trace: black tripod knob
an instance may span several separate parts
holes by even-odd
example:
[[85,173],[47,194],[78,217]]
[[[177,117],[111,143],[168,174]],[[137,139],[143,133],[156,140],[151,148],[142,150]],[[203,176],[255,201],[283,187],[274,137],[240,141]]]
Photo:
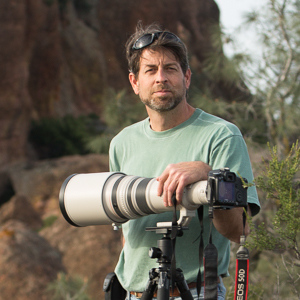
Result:
[[152,258],[160,258],[162,254],[162,253],[161,249],[155,247],[151,247],[149,251],[149,257]]

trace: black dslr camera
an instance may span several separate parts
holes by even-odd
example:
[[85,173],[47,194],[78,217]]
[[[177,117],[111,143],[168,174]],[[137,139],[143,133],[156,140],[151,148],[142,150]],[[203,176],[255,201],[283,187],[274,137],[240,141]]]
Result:
[[244,178],[242,180],[239,176],[238,178],[234,172],[230,172],[229,168],[222,168],[222,169],[210,171],[208,174],[207,197],[209,205],[215,208],[228,209],[235,207],[247,207],[247,188],[242,185],[248,181]]

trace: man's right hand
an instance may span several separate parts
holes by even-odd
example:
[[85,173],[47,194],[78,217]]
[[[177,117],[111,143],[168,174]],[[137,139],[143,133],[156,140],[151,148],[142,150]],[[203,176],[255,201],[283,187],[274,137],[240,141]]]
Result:
[[207,180],[208,176],[208,172],[211,171],[211,167],[205,163],[200,161],[193,161],[189,162],[184,162],[173,164],[168,165],[164,172],[156,179],[159,183],[158,190],[157,192],[158,196],[163,196],[164,206],[173,206],[172,199],[173,194],[175,193],[177,202],[179,204],[181,203],[184,190],[186,186],[195,182],[203,180]]

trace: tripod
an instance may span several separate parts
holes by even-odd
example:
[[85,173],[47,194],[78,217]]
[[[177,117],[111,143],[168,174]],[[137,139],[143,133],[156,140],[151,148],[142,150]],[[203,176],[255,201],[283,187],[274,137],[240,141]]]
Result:
[[[149,279],[145,290],[142,295],[141,300],[152,300],[155,291],[157,288],[157,300],[169,300],[170,294],[170,286],[173,280],[175,285],[178,289],[183,300],[192,300],[193,298],[191,294],[187,284],[185,280],[181,269],[177,269],[172,272],[172,258],[175,249],[173,249],[172,241],[170,237],[172,231],[172,227],[153,227],[145,229],[148,231],[156,231],[157,234],[163,234],[163,238],[159,239],[157,243],[157,248],[155,247],[150,248],[149,253],[150,258],[157,258],[157,262],[159,263],[159,268],[154,268],[149,271]],[[176,236],[182,236],[182,229],[179,225],[179,230],[177,230]]]

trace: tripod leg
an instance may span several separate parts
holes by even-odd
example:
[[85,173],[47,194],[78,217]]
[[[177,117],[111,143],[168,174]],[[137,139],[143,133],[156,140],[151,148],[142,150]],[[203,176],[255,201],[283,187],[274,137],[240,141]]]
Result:
[[159,273],[161,274],[160,275],[158,283],[157,298],[159,300],[169,300],[170,293],[169,295],[170,287],[170,280],[167,271],[163,271]]
[[181,269],[177,268],[179,269],[176,269],[176,276],[175,280],[176,284],[181,296],[182,300],[192,300],[194,299],[185,280]]
[[146,288],[142,295],[141,300],[152,300],[153,296],[157,286],[157,277],[158,275],[155,269],[151,269],[149,273],[149,280],[147,284]]

